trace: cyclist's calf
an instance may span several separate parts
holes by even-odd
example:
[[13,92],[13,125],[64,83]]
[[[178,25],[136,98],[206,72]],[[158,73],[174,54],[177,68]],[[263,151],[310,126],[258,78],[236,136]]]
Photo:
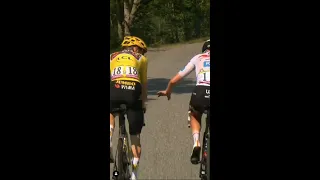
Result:
[[130,135],[131,144],[135,146],[141,147],[140,138],[140,134],[136,134],[138,135]]
[[141,155],[141,147],[140,138],[140,134],[136,134],[138,135],[130,135],[131,142],[133,155],[134,157],[135,160],[136,158],[136,163],[138,163],[138,161]]

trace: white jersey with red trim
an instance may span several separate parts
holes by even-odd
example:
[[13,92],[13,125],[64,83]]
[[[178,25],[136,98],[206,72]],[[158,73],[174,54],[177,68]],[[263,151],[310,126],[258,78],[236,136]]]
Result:
[[179,72],[179,75],[183,77],[187,76],[188,75],[195,69],[196,73],[196,77],[197,81],[196,82],[196,86],[210,86],[210,51],[208,51],[201,54],[199,54],[193,57],[190,61],[185,67],[184,69]]

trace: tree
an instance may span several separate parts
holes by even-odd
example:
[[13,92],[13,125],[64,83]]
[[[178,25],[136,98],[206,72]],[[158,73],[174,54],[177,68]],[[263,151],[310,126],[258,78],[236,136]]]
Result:
[[202,37],[206,37],[210,36],[210,0],[110,0],[110,35],[111,39],[110,44],[110,48],[116,48],[123,39],[123,35],[134,35],[142,38],[148,45],[153,44],[163,44],[174,43]]
[[117,23],[118,35],[119,39],[123,39],[124,36],[131,35],[130,30],[134,21],[135,17],[135,13],[136,14],[138,9],[141,4],[142,0],[115,0],[115,6],[112,7],[116,9],[115,15],[116,14],[117,19]]

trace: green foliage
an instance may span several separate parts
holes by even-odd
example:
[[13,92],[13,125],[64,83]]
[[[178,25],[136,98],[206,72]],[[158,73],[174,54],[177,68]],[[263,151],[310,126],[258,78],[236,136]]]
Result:
[[[190,40],[198,38],[210,36],[210,0],[151,0],[147,1],[143,1],[138,10],[132,26],[130,30],[132,35],[140,37],[149,45],[156,45],[176,43]],[[121,41],[118,37],[118,31],[116,11],[115,0],[110,0],[110,20],[112,21],[110,27],[110,35],[111,39],[110,44],[111,49],[118,48]]]

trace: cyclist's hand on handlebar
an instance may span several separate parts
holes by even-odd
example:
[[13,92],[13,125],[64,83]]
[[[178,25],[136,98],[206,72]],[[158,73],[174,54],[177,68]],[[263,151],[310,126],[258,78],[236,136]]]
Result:
[[167,96],[168,100],[172,99],[171,98],[171,92],[169,92],[165,90],[166,91],[160,91],[157,93],[158,97],[163,96]]

